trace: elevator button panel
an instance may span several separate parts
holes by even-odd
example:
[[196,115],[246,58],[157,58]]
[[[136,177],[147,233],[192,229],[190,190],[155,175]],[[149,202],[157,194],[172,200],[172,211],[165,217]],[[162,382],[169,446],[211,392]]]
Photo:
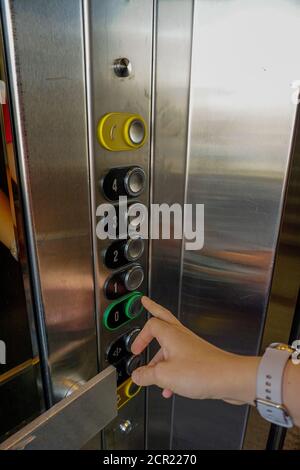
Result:
[[[151,120],[151,90],[152,44],[153,7],[147,2],[118,2],[118,15],[113,2],[105,0],[99,2],[93,1],[93,14],[89,15],[91,31],[91,57],[88,81],[89,145],[91,149],[91,172],[92,206],[95,210],[94,271],[95,277],[98,330],[100,338],[99,345],[99,368],[105,369],[110,361],[118,371],[118,407],[124,407],[119,414],[120,423],[128,419],[138,425],[137,429],[128,436],[115,433],[115,425],[108,425],[103,437],[104,447],[113,442],[115,447],[135,449],[137,444],[144,441],[145,395],[143,389],[132,406],[123,406],[141,389],[135,386],[128,375],[141,360],[132,357],[131,344],[148,319],[141,303],[142,295],[147,295],[149,246],[147,239],[149,224],[151,149],[149,139]],[[139,38],[143,48],[143,54],[138,53],[136,41],[130,41],[130,33],[138,15],[144,26]],[[98,48],[105,43],[111,46]],[[130,22],[130,31],[126,28]]]
[[100,120],[97,127],[97,135],[99,143],[106,149],[115,152],[132,150],[137,149],[143,146],[147,137],[147,132],[146,123],[142,116],[135,114],[113,112],[105,114]]
[[118,200],[120,196],[137,197],[144,191],[146,182],[146,177],[145,173],[143,169],[137,166],[128,167],[113,168],[107,173],[103,179],[102,184],[103,193],[108,200],[114,201]]
[[126,269],[115,274],[110,278],[107,281],[105,285],[105,293],[107,298],[111,300],[116,299],[124,295],[128,292],[134,291],[140,287],[143,282],[144,278],[144,271],[141,265],[133,265]]
[[134,262],[138,260],[143,254],[144,250],[144,240],[140,237],[132,238],[125,240],[120,240],[111,244],[106,251],[105,256],[105,263],[108,268],[112,269],[116,269],[122,267],[130,262]]
[[112,331],[116,330],[129,322],[140,315],[144,311],[141,301],[143,294],[136,292],[126,295],[111,303],[106,309],[103,316],[103,323],[106,329]]

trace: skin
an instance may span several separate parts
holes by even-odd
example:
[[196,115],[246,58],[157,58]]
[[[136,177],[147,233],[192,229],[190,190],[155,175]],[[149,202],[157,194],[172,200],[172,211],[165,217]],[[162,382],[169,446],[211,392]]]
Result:
[[[234,404],[242,404],[247,403],[253,405],[256,397],[256,380],[260,357],[244,356],[230,353],[216,347],[199,337],[181,324],[171,312],[144,296],[142,302],[144,306],[152,315],[132,345],[132,353],[137,354],[142,353],[152,340],[156,338],[161,348],[148,365],[140,367],[133,372],[132,379],[136,384],[141,386],[156,385],[163,389],[162,394],[165,398],[169,398],[175,393],[182,396],[194,399],[219,399]],[[300,426],[300,402],[298,394],[300,387],[300,367],[289,362],[286,367],[283,380],[283,398],[284,404],[292,417],[295,425]]]

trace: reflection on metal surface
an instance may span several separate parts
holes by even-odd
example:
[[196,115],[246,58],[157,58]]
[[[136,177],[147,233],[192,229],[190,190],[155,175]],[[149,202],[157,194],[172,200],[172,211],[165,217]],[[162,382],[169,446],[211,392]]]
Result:
[[[118,194],[128,194],[131,213],[141,203],[148,206],[150,192],[153,203],[205,203],[205,245],[202,251],[186,252],[180,240],[152,240],[149,270],[150,294],[197,333],[225,349],[245,354],[256,354],[259,349],[271,283],[289,159],[289,145],[295,109],[290,84],[300,77],[300,67],[295,60],[292,45],[299,42],[299,1],[223,0],[134,0],[130,2],[87,0],[3,0],[6,23],[6,42],[28,242],[31,258],[30,266],[37,309],[41,351],[40,361],[45,370],[47,404],[65,399],[71,404],[90,385],[85,383],[107,364],[107,348],[128,332],[128,321],[133,332],[139,331],[145,321],[140,298],[147,290],[148,246],[140,239],[116,245],[96,238],[96,207],[108,198],[117,206]],[[145,426],[145,392],[121,375],[118,397],[119,415],[103,433],[103,446],[110,449],[136,449],[144,447],[145,428],[149,449],[199,449],[241,448],[248,409],[214,401],[196,402],[177,397],[167,401],[161,398],[160,390],[152,387],[147,394],[147,421]],[[297,145],[276,264],[264,341],[286,341],[299,285],[296,231],[298,227],[299,159]],[[15,238],[16,217],[11,202],[13,191],[9,186],[4,196],[0,192],[0,209],[7,228],[0,232],[0,246],[14,263],[23,254]],[[27,357],[0,376],[0,398],[9,397],[16,380],[22,377],[27,396],[36,379],[36,368]],[[79,447],[104,425],[89,421],[88,436],[74,435],[62,424],[49,446],[56,446],[61,432],[69,433],[66,446]],[[11,185],[17,181],[11,152],[6,148]],[[125,295],[123,308],[111,300],[140,285],[141,292]],[[23,447],[34,447],[38,441],[30,432],[22,443]],[[65,407],[63,401],[37,422],[45,424],[45,418]],[[150,189],[149,184],[150,149],[153,157]],[[123,259],[114,265],[116,247]],[[128,375],[136,364],[127,363]],[[145,138],[149,127],[150,141]]]
[[[290,45],[299,42],[299,3],[280,0],[275,2],[247,1],[232,2],[195,0],[194,35],[193,40],[188,139],[185,128],[188,117],[187,99],[189,91],[189,64],[183,61],[175,41],[181,31],[187,41],[184,57],[186,61],[190,44],[188,40],[192,27],[191,15],[184,24],[187,13],[182,11],[188,2],[172,1],[176,24],[169,22],[170,2],[160,0],[158,6],[154,180],[154,202],[182,202],[186,191],[185,203],[205,203],[205,246],[200,252],[184,252],[182,282],[178,277],[179,250],[173,242],[152,242],[152,278],[151,292],[155,300],[176,311],[173,294],[182,283],[180,319],[197,333],[225,349],[246,354],[254,354],[258,352],[268,298],[282,208],[284,187],[288,167],[289,147],[295,110],[291,97],[291,83],[300,76],[300,69]],[[213,401],[197,402],[175,397],[171,447],[178,449],[199,449],[241,448],[247,409]],[[159,436],[165,438],[163,429],[168,403],[161,411],[158,398],[151,403],[151,391],[150,396],[149,444],[155,446]],[[184,168],[187,156],[187,187],[182,189]],[[176,65],[180,62],[180,68],[172,66],[172,49],[176,49]],[[255,36],[249,29],[249,23],[255,28]],[[277,33],[284,28],[284,38]],[[160,415],[156,420],[155,404]],[[181,107],[175,107],[182,97]],[[166,283],[159,283],[162,278],[167,279]],[[178,25],[179,20],[183,26],[182,31]]]
[[[267,313],[265,329],[262,342],[261,353],[272,341],[291,342],[297,337],[297,331],[300,326],[296,326],[292,319],[297,312],[297,299],[299,299],[300,273],[300,161],[300,117],[298,108],[294,139],[291,151],[291,162],[287,188],[285,205],[277,251],[269,303]],[[285,449],[300,449],[300,431],[296,428],[289,430],[285,438],[286,431],[274,433],[275,429],[272,426],[272,433],[268,440],[268,434],[271,426],[262,419],[255,409],[251,409],[245,437],[244,448],[249,449],[266,449],[267,439],[269,448],[275,448],[284,444]],[[289,333],[293,330],[293,334]]]
[[[270,285],[283,200],[282,196],[288,164],[289,148],[295,108],[291,101],[291,82],[300,75],[300,68],[290,47],[300,35],[297,25],[300,13],[299,4],[282,1],[271,2],[239,1],[233,3],[197,0],[195,6],[192,77],[191,82],[191,115],[189,163],[186,203],[205,203],[205,247],[201,252],[184,254],[181,320],[199,334],[225,349],[245,354],[254,354],[258,352]],[[243,407],[232,408],[228,405],[201,402],[196,404],[175,398],[175,426],[173,447],[185,448],[187,435],[191,435],[191,428],[197,425],[197,434],[188,443],[189,448],[241,448],[247,409]],[[286,32],[284,38],[278,36],[279,24]],[[249,30],[249,23],[255,25],[255,37]],[[218,433],[212,441],[212,429],[218,429]],[[195,416],[201,416],[200,424],[193,421]]]
[[[49,2],[13,0],[5,3],[6,13],[11,20],[9,59],[13,70],[17,63],[12,90],[15,102],[20,104],[16,114],[18,144],[22,151],[18,154],[23,172],[23,185],[28,206],[27,223],[35,232],[32,238],[32,254],[37,253],[38,271],[34,280],[39,311],[44,312],[47,334],[42,333],[42,342],[51,367],[51,381],[66,374],[66,379],[80,376],[85,382],[96,373],[96,342],[94,312],[94,290],[91,258],[89,196],[87,161],[87,131],[86,127],[82,16],[81,0],[56,0]],[[51,382],[46,391],[51,392]],[[71,344],[79,346],[72,348]]]
[[37,387],[40,380],[40,359],[37,346],[37,333],[33,319],[34,309],[29,277],[29,261],[24,226],[24,215],[21,195],[22,191],[17,164],[15,142],[13,136],[13,123],[11,111],[11,105],[4,48],[2,24],[1,23],[0,40],[0,81],[5,93],[1,93],[0,116],[1,137],[0,142],[0,313],[0,341],[5,347],[5,361],[0,360],[0,442],[22,424],[31,420],[40,413],[44,405],[41,390]]
[[[156,33],[156,64],[154,89],[155,89],[153,121],[153,135],[152,202],[157,204],[164,203],[171,205],[175,203],[183,204],[184,196],[188,104],[190,72],[190,61],[193,0],[172,1],[168,0],[159,0],[157,4]],[[178,315],[179,298],[181,286],[180,264],[181,254],[181,240],[174,240],[152,240],[151,244],[150,277],[150,294],[153,299],[171,310],[174,314]],[[149,449],[169,449],[172,430],[172,400],[165,400],[161,395],[161,391],[156,387],[150,387],[148,394],[148,427],[147,444]],[[156,346],[152,346],[150,353],[151,357],[155,352]]]
[[[39,359],[40,358],[36,357],[32,359],[30,359],[16,366],[8,371],[4,373],[0,374],[0,384],[5,382],[10,379],[15,377],[28,368],[32,367],[39,363]],[[3,334],[3,331],[0,332]]]
[[79,450],[92,438],[111,421],[117,416],[116,389],[116,370],[111,366],[83,385],[66,398],[58,403],[20,431],[12,436],[1,445],[0,450]]

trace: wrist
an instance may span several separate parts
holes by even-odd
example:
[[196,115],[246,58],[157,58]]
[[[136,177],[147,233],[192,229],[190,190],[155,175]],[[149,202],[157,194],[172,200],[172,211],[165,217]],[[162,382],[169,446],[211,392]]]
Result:
[[221,400],[243,403],[254,405],[254,401],[256,398],[256,385],[258,368],[260,361],[260,357],[235,355],[236,354],[229,354],[225,361],[224,367],[225,379],[221,387],[221,393],[222,395]]

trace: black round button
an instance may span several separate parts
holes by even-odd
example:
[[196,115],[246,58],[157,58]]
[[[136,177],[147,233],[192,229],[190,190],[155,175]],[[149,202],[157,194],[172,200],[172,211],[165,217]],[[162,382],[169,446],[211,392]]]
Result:
[[139,367],[142,363],[142,356],[140,355],[133,355],[127,360],[126,365],[126,371],[129,376],[131,376],[132,372]]
[[141,285],[144,279],[144,273],[143,268],[139,265],[134,265],[130,268],[115,274],[107,280],[104,287],[106,296],[109,299],[116,299],[122,296],[128,292],[138,289]]
[[124,181],[126,192],[129,196],[136,197],[140,195],[143,192],[145,185],[146,176],[144,170],[141,168],[137,167],[129,170],[125,176]]
[[142,283],[144,279],[144,272],[142,267],[140,266],[134,266],[128,270],[124,273],[124,284],[127,290],[129,291],[133,291],[139,288]]
[[131,347],[136,337],[137,337],[141,330],[141,328],[136,328],[131,331],[125,336],[125,345],[128,352],[131,352]]
[[104,258],[106,266],[111,269],[116,269],[125,265],[129,262],[137,261],[142,255],[144,250],[144,240],[140,237],[135,238],[131,238],[127,240],[119,240],[111,244],[106,251]]
[[146,179],[146,175],[143,169],[139,167],[125,167],[121,168],[114,168],[109,171],[101,182],[102,189],[106,198],[113,201],[118,200],[120,196],[125,196],[136,197],[140,195],[143,191],[145,187]]
[[133,238],[128,240],[124,246],[124,254],[127,260],[130,261],[135,261],[141,257],[144,251],[144,240],[140,237],[136,237],[138,238]]

